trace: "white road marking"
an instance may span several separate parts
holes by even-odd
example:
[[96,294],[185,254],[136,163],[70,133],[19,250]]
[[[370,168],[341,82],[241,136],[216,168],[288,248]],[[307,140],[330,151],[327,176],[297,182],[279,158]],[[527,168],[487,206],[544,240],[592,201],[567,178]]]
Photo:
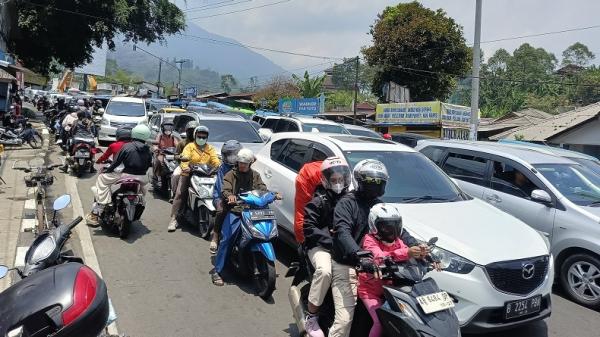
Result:
[[30,247],[17,247],[17,250],[15,258],[14,267],[23,267],[25,264],[25,257],[26,253],[29,248]]
[[[84,221],[74,228],[80,240],[83,253],[83,257],[85,264],[91,268],[102,278],[102,275],[89,230],[85,223],[85,214],[77,188],[77,179],[72,176],[66,176],[65,178],[66,192],[71,195],[73,214],[74,217],[80,216],[84,217]],[[107,329],[109,334],[118,335],[118,331],[115,322],[109,325]]]
[[27,232],[32,230],[36,227],[38,223],[37,219],[22,219],[21,232]]
[[24,208],[26,210],[36,210],[36,208],[37,204],[35,199],[29,199],[25,201]]
[[49,130],[47,128],[43,128],[41,134],[44,135],[49,135]]

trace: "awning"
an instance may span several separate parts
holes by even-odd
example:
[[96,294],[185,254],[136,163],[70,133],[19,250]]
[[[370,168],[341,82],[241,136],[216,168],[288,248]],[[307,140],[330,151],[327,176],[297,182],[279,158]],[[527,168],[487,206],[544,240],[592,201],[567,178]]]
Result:
[[5,70],[1,68],[0,69],[0,82],[5,82],[9,83],[13,81],[16,81],[16,78]]
[[243,104],[250,104],[254,105],[255,103],[255,102],[251,100],[241,99],[237,99],[239,100],[235,100],[235,102]]

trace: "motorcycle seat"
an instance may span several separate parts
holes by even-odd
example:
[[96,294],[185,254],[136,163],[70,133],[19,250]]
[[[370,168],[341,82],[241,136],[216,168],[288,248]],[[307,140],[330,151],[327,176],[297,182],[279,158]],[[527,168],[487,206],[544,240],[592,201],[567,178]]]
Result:
[[139,179],[131,177],[122,177],[115,183],[118,184],[140,184],[142,183]]

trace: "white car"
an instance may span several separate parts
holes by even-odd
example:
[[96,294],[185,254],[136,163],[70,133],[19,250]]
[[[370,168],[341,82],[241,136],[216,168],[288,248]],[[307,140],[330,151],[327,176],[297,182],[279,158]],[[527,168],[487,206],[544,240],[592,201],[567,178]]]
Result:
[[304,133],[283,133],[275,135],[257,155],[253,168],[259,172],[270,190],[283,194],[283,200],[273,205],[280,228],[280,236],[288,242],[293,242],[294,182],[297,173],[305,162],[334,155],[345,157],[351,166],[364,159],[377,159],[385,164],[391,175],[383,201],[397,204],[403,215],[405,227],[416,238],[425,241],[433,237],[439,237],[437,253],[447,268],[442,272],[433,272],[429,275],[455,299],[456,310],[463,332],[487,332],[492,330],[509,328],[548,317],[551,313],[551,291],[554,275],[553,260],[549,253],[549,243],[542,235],[519,220],[480,200],[468,196],[440,169],[423,155],[408,147],[381,139],[343,135]]
[[113,97],[109,102],[102,117],[102,120],[98,139],[102,142],[111,142],[116,140],[116,130],[120,127],[127,127],[132,128],[141,123],[147,122],[149,115],[144,101],[142,98],[130,97]]
[[268,139],[273,134],[285,132],[316,132],[342,134],[350,134],[350,132],[341,124],[328,120],[304,116],[290,115],[284,115],[280,116],[270,116],[266,117],[259,132],[264,139]]

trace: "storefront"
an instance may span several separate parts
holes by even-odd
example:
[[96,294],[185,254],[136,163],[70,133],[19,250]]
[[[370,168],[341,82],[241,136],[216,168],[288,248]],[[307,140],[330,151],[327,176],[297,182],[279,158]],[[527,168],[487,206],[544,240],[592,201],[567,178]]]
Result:
[[396,134],[408,132],[437,138],[448,139],[469,139],[470,116],[471,112],[469,107],[449,104],[438,101],[432,101],[430,102],[422,102],[383,104],[377,105],[376,111],[375,124],[379,132],[385,133]]

